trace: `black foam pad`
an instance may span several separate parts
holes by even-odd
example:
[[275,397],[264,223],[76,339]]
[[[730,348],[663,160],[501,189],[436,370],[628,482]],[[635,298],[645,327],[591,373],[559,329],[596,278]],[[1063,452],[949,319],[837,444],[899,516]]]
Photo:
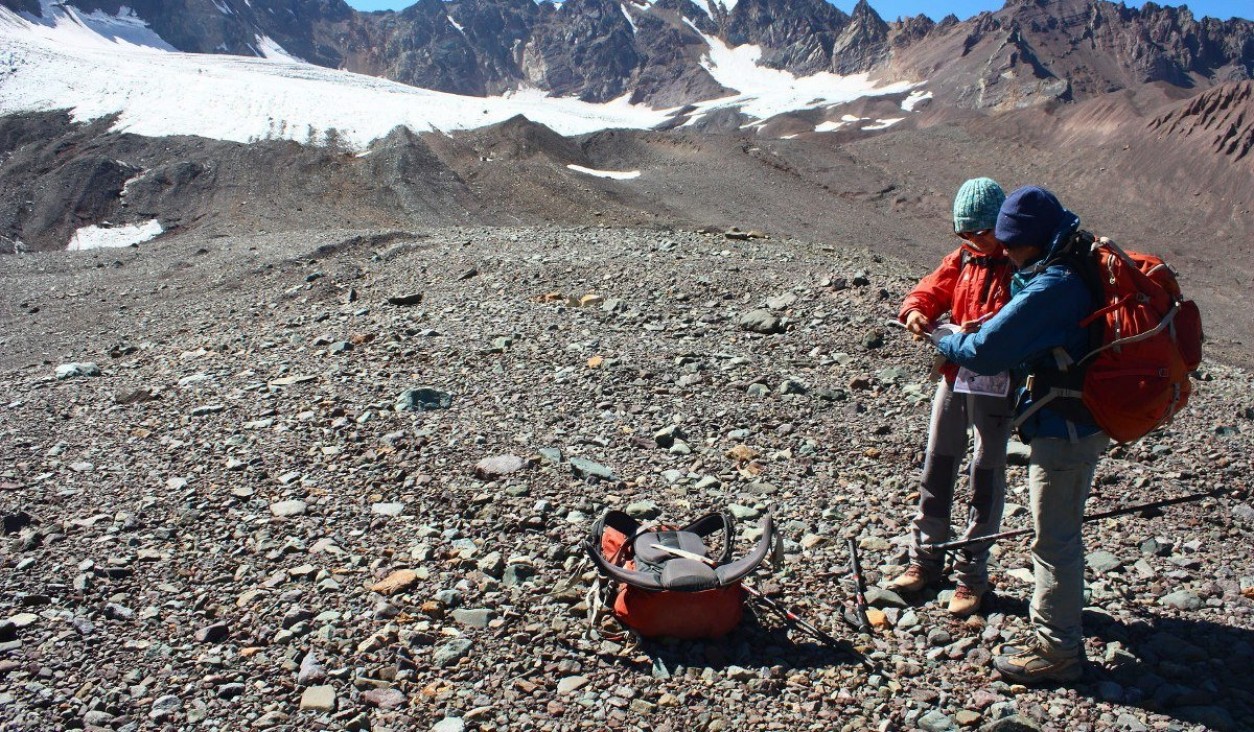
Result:
[[637,559],[651,564],[661,564],[674,560],[676,555],[654,547],[655,544],[677,549],[704,557],[707,556],[707,550],[701,538],[696,534],[685,531],[661,531],[659,532],[647,532],[637,536],[633,543],[633,550]]

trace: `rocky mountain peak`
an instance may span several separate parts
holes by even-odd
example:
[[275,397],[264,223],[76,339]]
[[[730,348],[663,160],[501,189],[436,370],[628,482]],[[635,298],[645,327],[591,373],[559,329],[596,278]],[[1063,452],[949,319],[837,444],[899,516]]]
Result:
[[859,0],[853,9],[847,25],[834,44],[832,71],[841,74],[848,74],[866,71],[883,63],[888,57],[890,50],[888,42],[889,26],[866,0]]
[[522,54],[522,69],[528,81],[559,96],[577,95],[588,101],[603,102],[619,97],[628,91],[628,85],[641,60],[635,44],[635,29],[617,0],[567,0],[557,10],[552,22],[538,26]]
[[832,62],[832,50],[839,33],[849,24],[849,16],[823,0],[740,0],[736,5],[724,30],[724,37],[730,45],[756,44],[763,48],[761,63],[768,66],[787,69],[799,74],[810,74],[830,69]]

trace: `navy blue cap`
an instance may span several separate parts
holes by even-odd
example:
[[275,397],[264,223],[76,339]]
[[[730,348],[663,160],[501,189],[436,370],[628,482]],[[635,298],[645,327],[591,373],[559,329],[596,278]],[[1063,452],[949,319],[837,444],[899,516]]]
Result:
[[1000,208],[994,231],[995,238],[1008,248],[1034,246],[1044,249],[1049,247],[1056,234],[1066,220],[1067,211],[1053,194],[1044,188],[1033,186],[1026,186],[1015,190],[1006,199]]

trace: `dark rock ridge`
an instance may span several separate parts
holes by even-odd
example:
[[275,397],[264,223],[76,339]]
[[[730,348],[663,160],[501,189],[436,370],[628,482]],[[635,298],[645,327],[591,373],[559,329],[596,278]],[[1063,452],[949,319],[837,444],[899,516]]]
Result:
[[845,29],[837,39],[832,55],[833,59],[832,70],[841,74],[847,74],[871,70],[889,58],[890,50],[888,42],[890,26],[874,11],[866,0],[859,0]]
[[[460,94],[489,95],[526,85],[599,103],[629,93],[634,101],[670,107],[725,95],[728,90],[713,80],[700,63],[710,37],[732,45],[757,44],[763,49],[760,64],[801,74],[871,72],[886,78],[925,80],[966,107],[1011,108],[1053,100],[1081,99],[1154,81],[1195,89],[1254,77],[1254,24],[1247,20],[1196,19],[1188,9],[1147,4],[1140,10],[1100,0],[1012,0],[1001,10],[960,21],[950,15],[937,23],[923,16],[886,21],[864,0],[848,15],[823,0],[741,0],[730,9],[712,0],[569,0],[559,5],[522,0],[422,0],[399,12],[360,13],[338,0],[128,0],[125,4],[177,49],[193,52],[262,55],[261,38],[271,38],[291,54],[316,64],[382,76],[407,84]],[[85,11],[119,12],[121,0],[69,0],[67,4]],[[4,7],[37,14],[39,5],[31,0],[0,0]]]
[[360,156],[331,147],[304,146],[287,140],[244,144],[190,137],[151,138],[108,132],[110,117],[87,124],[71,124],[64,112],[0,117],[0,248],[6,239],[33,250],[62,249],[77,229],[94,224],[103,227],[157,219],[167,233],[193,228],[213,229],[218,221],[258,228],[288,228],[301,219],[316,217],[326,226],[361,220],[386,226],[408,217],[445,224],[460,223],[471,215],[492,222],[492,215],[483,213],[463,180],[416,134],[402,127],[372,144],[368,155]]

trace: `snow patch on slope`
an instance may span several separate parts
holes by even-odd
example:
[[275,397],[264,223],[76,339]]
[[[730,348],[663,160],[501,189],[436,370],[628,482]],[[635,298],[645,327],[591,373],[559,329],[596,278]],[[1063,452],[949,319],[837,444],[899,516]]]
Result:
[[899,122],[905,118],[891,118],[887,119],[877,119],[873,125],[866,125],[861,128],[865,131],[874,131],[886,129]]
[[305,63],[304,60],[292,55],[288,52],[278,43],[268,36],[264,35],[255,36],[255,43],[254,47],[257,51],[259,56],[266,58],[298,63]]
[[0,39],[10,32],[18,32],[31,37],[75,47],[120,48],[174,51],[174,47],[161,38],[127,6],[121,6],[116,17],[98,10],[88,14],[68,5],[41,0],[41,16],[37,17],[26,13],[16,14],[5,8],[0,8]]
[[862,118],[853,117],[850,115],[846,115],[841,120],[837,121],[828,120],[818,124],[814,129],[815,132],[825,132],[838,130],[853,122],[859,121]]
[[151,240],[163,232],[163,228],[158,220],[154,219],[143,223],[111,227],[89,226],[78,229],[71,239],[67,247],[67,251],[81,251],[100,248],[116,248],[125,247]]
[[638,29],[635,22],[630,13],[625,5],[619,5],[622,13],[631,27],[633,34],[637,33]]
[[902,111],[910,112],[914,111],[917,106],[922,103],[933,98],[933,93],[930,91],[913,91],[902,101],[901,105]]
[[829,120],[818,124],[814,127],[814,132],[827,132],[839,130],[851,124],[868,122],[872,124],[864,124],[859,127],[862,131],[877,131],[886,129],[903,120],[904,118],[875,119],[872,123],[872,118],[860,117],[850,114],[846,114],[838,121]]
[[[800,78],[787,71],[758,66],[763,51],[759,46],[747,44],[732,48],[718,38],[701,34],[710,48],[701,63],[717,82],[728,88],[737,90],[740,94],[697,104],[697,110],[687,124],[693,124],[705,113],[730,107],[739,107],[743,113],[761,120],[786,112],[845,103],[860,98],[906,92],[917,84],[901,82],[881,86],[872,82],[866,73],[844,76],[826,72]],[[689,22],[694,31],[701,32]]]
[[627,171],[612,171],[592,169],[573,164],[567,164],[567,168],[577,172],[592,176],[618,180],[625,180],[637,178],[642,174],[639,170]]

